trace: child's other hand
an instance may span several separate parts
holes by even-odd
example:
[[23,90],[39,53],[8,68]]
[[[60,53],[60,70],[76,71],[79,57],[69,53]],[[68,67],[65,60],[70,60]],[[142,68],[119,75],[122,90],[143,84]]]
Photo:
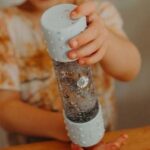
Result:
[[79,146],[72,144],[71,146],[71,150],[120,150],[121,148],[125,143],[128,138],[128,136],[129,135],[125,134],[123,135],[122,135],[117,139],[111,142],[107,143],[100,142],[100,143],[95,146],[90,148],[86,148],[84,149],[85,148],[80,148]]
[[74,10],[72,11],[71,16],[72,19],[76,19],[82,17],[82,16],[86,16],[87,17],[88,27],[85,31],[81,33],[69,41],[69,44],[72,49],[68,54],[68,57],[72,59],[73,59],[77,58],[80,65],[90,65],[99,62],[104,56],[107,50],[108,40],[108,33],[109,33],[100,17],[96,11],[96,4],[92,1],[87,1],[79,6]]

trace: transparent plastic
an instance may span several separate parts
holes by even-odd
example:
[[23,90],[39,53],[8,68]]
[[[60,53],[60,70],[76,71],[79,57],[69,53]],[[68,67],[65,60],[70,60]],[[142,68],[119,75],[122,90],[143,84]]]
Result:
[[68,119],[74,122],[81,123],[89,121],[95,117],[98,112],[99,108],[98,102],[94,87],[92,80],[92,75],[90,67],[85,67],[81,66],[76,62],[78,61],[63,63],[64,62],[60,62],[53,60],[54,64],[60,92],[63,103],[65,113]]

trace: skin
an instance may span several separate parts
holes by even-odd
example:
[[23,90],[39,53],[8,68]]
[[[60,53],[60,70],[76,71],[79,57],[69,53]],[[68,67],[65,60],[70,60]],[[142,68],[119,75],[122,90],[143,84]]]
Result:
[[138,73],[139,73],[141,66],[141,58],[137,48],[136,48],[134,44],[130,42],[127,38],[117,33],[105,25],[103,21],[99,16],[99,15],[96,10],[96,6],[94,2],[90,1],[86,1],[88,2],[84,3],[78,7],[72,12],[71,17],[74,19],[79,18],[82,16],[87,16],[89,25],[87,29],[87,30],[75,37],[69,41],[70,47],[73,49],[68,53],[68,57],[74,59],[74,58],[78,58],[79,63],[82,65],[91,65],[96,63],[100,63],[104,70],[106,72],[115,78],[122,81],[129,81],[135,78]]
[[[102,19],[98,15],[94,2],[88,0],[79,6],[72,12],[70,18],[74,19],[78,18],[82,16],[86,16],[88,21],[88,28],[82,33],[72,39],[68,42],[71,48],[71,49],[68,53],[68,57],[72,59],[77,57],[79,64],[84,65],[91,65],[95,63],[99,63],[103,68],[106,72],[115,78],[124,81],[128,81],[133,79],[138,73],[140,69],[141,64],[141,60],[140,55],[137,48],[125,37],[106,27]],[[44,110],[30,106],[21,102],[21,97],[19,92],[16,92],[0,90],[1,99],[0,102],[0,126],[1,126],[11,132],[16,132],[28,135],[45,137],[49,138],[50,136],[58,141],[68,142],[64,145],[70,144],[67,135],[61,112],[55,113]],[[25,15],[29,16],[32,19],[38,24],[39,18],[45,9],[61,2],[58,0],[28,0],[25,4],[19,7]],[[100,143],[95,146],[90,148],[90,150],[118,150],[123,145],[128,136],[124,135],[114,141],[107,143]],[[76,145],[72,145],[71,148],[75,150],[79,149],[84,150]],[[74,0],[62,0],[61,3],[69,2],[70,3],[74,3]],[[28,6],[32,3],[32,9]]]

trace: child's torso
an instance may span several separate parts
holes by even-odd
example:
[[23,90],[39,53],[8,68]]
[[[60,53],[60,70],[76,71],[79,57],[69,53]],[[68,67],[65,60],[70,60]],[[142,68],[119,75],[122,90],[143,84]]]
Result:
[[[11,39],[13,43],[15,51],[15,55],[19,69],[20,73],[20,87],[22,96],[22,100],[31,104],[47,109],[56,109],[54,105],[55,105],[55,100],[60,99],[57,84],[53,67],[52,60],[48,54],[46,44],[45,46],[44,39],[40,30],[40,29],[36,28],[32,21],[26,18],[26,16],[21,17],[23,16],[15,15],[17,16],[13,16],[9,19],[8,30],[10,34]],[[112,80],[107,74],[103,72],[99,64],[97,64],[92,67],[93,71],[93,77],[95,81],[97,91],[99,95],[110,95],[109,91],[110,92],[112,92],[113,88]],[[103,100],[100,101],[103,103]]]

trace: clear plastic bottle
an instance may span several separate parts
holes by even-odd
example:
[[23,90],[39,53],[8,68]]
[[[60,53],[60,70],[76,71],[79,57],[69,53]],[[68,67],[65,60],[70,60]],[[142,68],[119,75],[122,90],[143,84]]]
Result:
[[68,118],[69,119],[74,122],[81,123],[89,121],[95,117],[98,112],[99,108],[97,97],[95,93],[94,87],[93,85],[91,71],[90,67],[83,67],[79,65],[77,61],[64,63],[56,61],[54,61],[54,63],[56,74],[58,80],[59,86],[60,91],[63,102],[65,113]]
[[80,33],[85,30],[87,26],[86,23],[86,16],[76,20],[70,20],[70,12],[77,6],[70,4],[62,4],[53,7],[47,10],[42,17],[41,21],[44,35],[47,42],[48,48],[49,53],[53,60],[54,65],[57,79],[58,81],[59,89],[63,103],[64,109],[64,121],[65,121],[69,136],[73,143],[77,144],[83,147],[88,147],[96,144],[100,141],[103,136],[104,132],[104,127],[101,110],[101,107],[99,106],[93,83],[92,78],[91,68],[87,66],[86,67],[80,66],[76,60],[72,60],[68,58],[66,54],[70,49],[67,41]]

